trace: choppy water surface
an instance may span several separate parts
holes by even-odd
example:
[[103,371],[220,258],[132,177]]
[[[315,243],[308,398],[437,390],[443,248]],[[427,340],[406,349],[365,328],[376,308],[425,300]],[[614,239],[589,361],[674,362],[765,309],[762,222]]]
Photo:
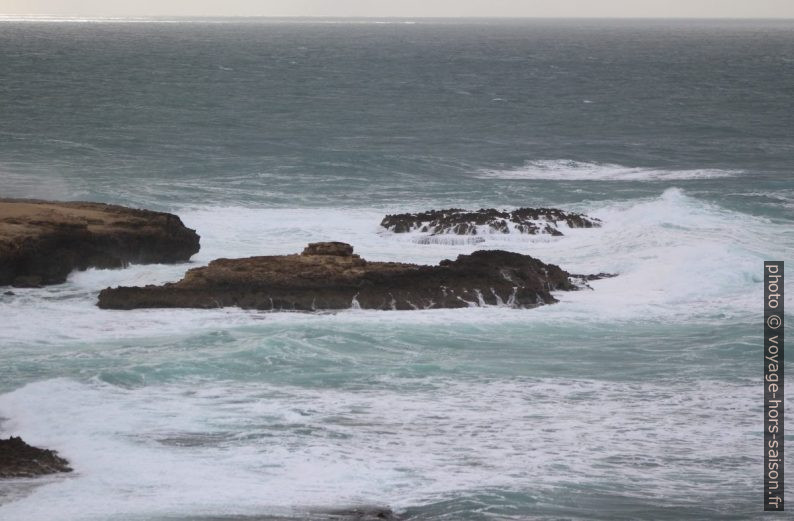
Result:
[[[76,468],[70,476],[0,483],[0,520],[175,520],[316,518],[331,510],[364,505],[388,507],[408,519],[747,519],[761,516],[761,268],[763,259],[787,259],[794,248],[794,146],[791,113],[794,42],[791,22],[455,22],[418,20],[408,24],[234,20],[83,23],[5,19],[0,31],[0,195],[105,201],[172,211],[202,235],[202,249],[190,264],[76,272],[65,284],[0,296],[0,435],[21,435],[30,443],[59,450]],[[559,304],[527,311],[499,307],[405,312],[265,313],[229,309],[105,311],[95,308],[96,293],[107,286],[166,282],[214,258],[295,252],[314,240],[345,240],[367,259],[433,263],[483,247],[525,252],[576,273],[617,272],[620,277],[593,282],[593,291],[559,294]],[[600,217],[605,226],[552,239],[494,235],[479,244],[422,244],[377,226],[385,213],[438,207],[556,206]]]

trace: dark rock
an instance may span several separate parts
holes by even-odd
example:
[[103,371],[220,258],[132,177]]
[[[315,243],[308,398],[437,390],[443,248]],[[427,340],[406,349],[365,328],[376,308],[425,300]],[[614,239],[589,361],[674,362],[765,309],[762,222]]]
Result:
[[600,272],[602,273],[594,274],[582,275],[578,274],[574,275],[572,273],[571,277],[579,278],[587,281],[600,280],[600,279],[616,277],[618,274]]
[[66,460],[57,455],[55,451],[37,448],[29,445],[18,437],[11,437],[6,440],[0,439],[0,478],[8,478],[29,477],[62,472],[71,472],[72,470]]
[[333,510],[327,512],[329,521],[339,520],[350,521],[399,521],[400,518],[389,508],[381,507],[360,507],[356,508]]
[[16,294],[12,291],[6,291],[5,290],[4,295],[9,296],[13,296]]
[[353,255],[353,247],[348,244],[340,242],[319,242],[315,243],[311,243],[303,250],[302,255],[325,255],[349,257]]
[[97,203],[55,202],[8,199],[0,199],[0,285],[13,285],[19,287],[37,287],[64,282],[71,271],[91,268],[119,268],[131,263],[169,263],[186,261],[199,250],[199,237],[194,230],[187,228],[176,215]]
[[606,273],[602,273],[595,274],[570,274],[569,277],[572,282],[577,286],[582,289],[594,289],[587,282],[608,278],[616,277],[618,274]]
[[43,280],[41,276],[35,275],[21,275],[13,278],[12,286],[18,288],[41,288]]
[[472,211],[456,208],[441,210],[432,210],[425,212],[388,215],[381,221],[381,226],[395,233],[405,233],[417,231],[431,235],[453,234],[460,235],[476,235],[483,232],[496,233],[548,234],[554,236],[564,235],[559,229],[559,224],[563,223],[572,228],[588,228],[601,226],[601,221],[581,214],[552,208],[522,208],[511,211],[502,211],[495,209],[483,209]]
[[[299,255],[266,256],[235,259],[217,259],[207,266],[189,270],[181,281],[158,286],[106,288],[99,295],[98,307],[112,309],[159,308],[211,308],[233,306],[250,309],[302,310],[343,309],[354,307],[370,309],[389,309],[456,308],[481,305],[503,305],[526,308],[556,302],[551,291],[577,289],[565,271],[554,265],[544,263],[529,256],[499,250],[479,251],[431,266],[389,262],[367,262],[357,255],[307,254]],[[326,251],[325,247],[314,248],[310,246],[307,251]],[[334,247],[333,251],[350,251],[346,248]]]

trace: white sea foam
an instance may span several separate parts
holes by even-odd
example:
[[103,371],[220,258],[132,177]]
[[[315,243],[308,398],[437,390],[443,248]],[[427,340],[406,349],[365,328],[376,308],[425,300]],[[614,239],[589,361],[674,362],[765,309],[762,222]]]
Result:
[[741,175],[742,171],[734,170],[706,169],[675,170],[652,168],[629,167],[616,164],[585,162],[569,160],[540,160],[527,162],[523,166],[506,170],[484,170],[479,172],[478,176],[484,178],[509,179],[583,181],[591,180],[602,181],[672,181],[729,177]]
[[[438,379],[430,389],[421,382],[386,382],[382,389],[354,390],[214,382],[124,389],[97,382],[79,383],[64,379],[41,381],[0,396],[0,411],[8,418],[0,433],[23,432],[28,442],[57,449],[74,464],[75,473],[0,508],[0,519],[29,521],[111,519],[117,516],[214,515],[280,513],[297,508],[330,507],[354,503],[389,504],[398,509],[481,488],[532,488],[533,495],[559,484],[607,482],[630,489],[642,485],[644,497],[708,497],[723,485],[751,487],[758,458],[745,458],[728,469],[698,463],[718,460],[728,454],[753,454],[759,429],[755,396],[748,384],[702,381],[698,383],[631,383],[523,378],[466,382]],[[690,470],[696,464],[699,480],[669,480],[666,476]]]
[[794,240],[794,234],[785,226],[773,223],[766,219],[732,212],[690,197],[678,189],[668,189],[660,197],[638,202],[614,204],[594,211],[593,215],[602,219],[604,226],[597,230],[570,230],[571,241],[558,241],[552,245],[541,243],[532,246],[533,254],[544,260],[559,263],[571,271],[582,273],[602,271],[620,273],[619,277],[593,282],[594,292],[560,294],[559,298],[573,309],[610,319],[665,319],[685,321],[710,317],[718,319],[729,317],[747,320],[752,317],[761,298],[761,262],[771,256],[783,256]]
[[[284,364],[386,364],[409,362],[443,367],[505,363],[496,355],[479,359],[474,351],[442,351],[435,359],[421,348],[458,331],[461,339],[481,340],[477,335],[516,328],[528,338],[526,357],[533,361],[531,334],[542,340],[537,349],[549,349],[550,331],[571,329],[603,340],[604,327],[619,331],[626,325],[756,323],[761,295],[761,260],[790,253],[794,238],[791,227],[705,203],[675,188],[646,199],[575,207],[604,221],[602,228],[565,230],[566,235],[551,242],[533,242],[521,235],[487,236],[481,245],[417,244],[399,234],[383,234],[377,223],[388,210],[211,208],[179,210],[184,222],[202,234],[202,250],[191,264],[136,266],[122,270],[94,270],[73,274],[66,284],[40,289],[15,289],[15,297],[1,296],[0,341],[7,358],[64,367],[57,374],[83,375],[98,364],[116,374],[143,374],[132,389],[109,384],[115,376],[80,382],[68,379],[43,380],[0,395],[0,435],[21,434],[31,444],[54,448],[72,461],[77,472],[51,481],[0,506],[0,520],[109,519],[118,514],[148,516],[283,513],[296,508],[333,507],[350,503],[388,504],[398,508],[435,501],[479,487],[526,488],[530,482],[533,495],[561,483],[609,483],[627,490],[641,485],[645,497],[681,498],[710,494],[721,487],[752,486],[756,459],[743,457],[727,465],[702,464],[735,454],[752,454],[759,438],[754,393],[747,382],[669,380],[649,382],[514,377],[495,371],[462,378],[387,376],[352,389],[307,381],[306,385],[262,381],[190,380],[156,375],[192,364],[247,364],[252,349],[267,373],[285,374]],[[595,291],[559,292],[560,304],[525,311],[501,307],[385,312],[358,310],[322,314],[263,313],[233,309],[104,311],[95,307],[97,290],[109,285],[158,283],[179,278],[185,270],[221,256],[291,253],[316,240],[348,240],[364,258],[431,263],[482,248],[500,248],[527,253],[576,273],[617,272],[619,277],[592,282]],[[228,343],[180,344],[180,337],[228,332]],[[318,342],[304,332],[313,330],[341,340]],[[699,479],[667,479],[697,467]],[[576,349],[575,338],[557,349]],[[672,350],[669,356],[692,356]]]
[[[14,297],[0,296],[3,307],[0,331],[0,343],[10,345],[112,340],[117,338],[167,335],[275,321],[322,323],[326,321],[446,323],[537,321],[544,324],[556,321],[594,322],[630,320],[671,321],[752,319],[762,292],[760,267],[763,260],[773,257],[784,258],[794,242],[794,233],[787,226],[754,216],[728,211],[686,195],[679,189],[669,189],[658,197],[576,209],[602,219],[602,228],[564,230],[566,235],[547,242],[518,234],[488,234],[480,244],[418,244],[403,234],[384,233],[379,225],[383,210],[210,208],[179,211],[184,221],[202,234],[202,249],[190,264],[134,266],[123,270],[90,270],[73,274],[66,284],[39,289],[18,289]],[[595,291],[559,292],[560,304],[525,311],[502,308],[450,310],[338,313],[333,314],[265,313],[232,309],[106,311],[95,307],[97,292],[107,286],[156,284],[179,279],[186,269],[207,263],[215,258],[300,252],[309,241],[340,240],[351,243],[365,259],[431,263],[480,249],[505,249],[531,255],[575,273],[613,272],[620,276],[591,283]]]

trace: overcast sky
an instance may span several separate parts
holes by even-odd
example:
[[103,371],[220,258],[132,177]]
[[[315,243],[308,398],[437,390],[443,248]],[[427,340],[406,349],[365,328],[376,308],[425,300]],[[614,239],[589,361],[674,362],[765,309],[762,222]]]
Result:
[[0,14],[10,15],[29,14],[68,16],[298,16],[341,17],[535,17],[719,17],[742,18],[794,18],[794,0],[0,0]]

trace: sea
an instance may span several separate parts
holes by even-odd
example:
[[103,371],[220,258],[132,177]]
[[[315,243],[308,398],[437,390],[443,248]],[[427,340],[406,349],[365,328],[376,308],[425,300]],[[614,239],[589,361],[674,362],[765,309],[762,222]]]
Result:
[[[75,468],[71,474],[0,481],[1,521],[202,521],[353,519],[355,510],[388,509],[402,520],[743,520],[763,517],[763,260],[791,261],[794,250],[794,20],[188,19],[90,19],[0,16],[0,196],[106,202],[175,213],[201,236],[201,249],[189,263],[74,272],[64,284],[0,295],[0,434],[58,451]],[[310,241],[347,241],[365,259],[432,264],[480,249],[501,249],[527,254],[575,273],[617,273],[618,277],[593,281],[589,290],[555,293],[558,303],[529,310],[496,306],[408,311],[268,312],[235,309],[99,310],[97,293],[106,286],[162,284],[216,258],[297,253]],[[415,234],[394,234],[378,226],[385,214],[455,207],[512,209],[527,206],[555,207],[600,218],[601,228],[566,230],[564,237],[486,234],[481,242],[453,240],[422,244]]]

